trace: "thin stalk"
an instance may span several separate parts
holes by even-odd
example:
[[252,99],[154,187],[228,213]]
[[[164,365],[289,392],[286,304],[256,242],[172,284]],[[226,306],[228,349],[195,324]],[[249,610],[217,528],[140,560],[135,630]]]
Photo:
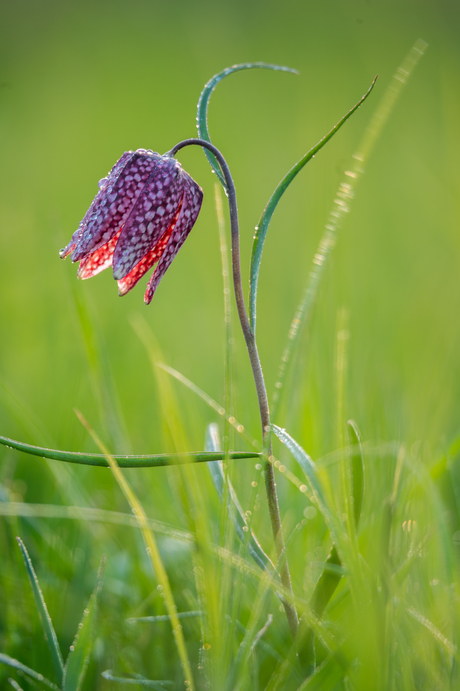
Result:
[[[261,365],[254,334],[251,328],[245,306],[241,274],[238,212],[237,208],[236,191],[229,168],[223,156],[215,146],[202,139],[190,138],[176,144],[168,155],[174,157],[178,151],[187,146],[194,145],[200,146],[210,151],[218,161],[226,182],[226,192],[229,204],[231,229],[232,265],[234,288],[238,314],[250,360],[258,398],[264,444],[269,456],[272,455],[270,436],[270,420],[268,399]],[[285,549],[273,467],[270,463],[266,462],[265,469],[265,478],[269,512],[278,560],[283,554]],[[283,600],[283,604],[292,634],[295,636],[298,628],[298,617],[294,605]],[[281,581],[288,591],[292,593],[292,587],[287,560],[285,560],[281,572]]]

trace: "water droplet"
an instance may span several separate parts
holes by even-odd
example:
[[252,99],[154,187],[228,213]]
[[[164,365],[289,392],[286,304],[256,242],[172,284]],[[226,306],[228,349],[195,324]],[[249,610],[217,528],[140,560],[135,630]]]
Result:
[[107,183],[108,177],[103,177],[105,178],[100,179],[98,183],[98,186],[100,190],[104,189]]

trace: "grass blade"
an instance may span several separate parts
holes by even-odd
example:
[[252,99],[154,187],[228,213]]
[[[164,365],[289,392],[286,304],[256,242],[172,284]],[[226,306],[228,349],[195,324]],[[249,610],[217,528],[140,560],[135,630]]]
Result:
[[[179,454],[158,454],[134,456],[124,455],[113,455],[119,466],[123,468],[160,467],[182,463],[190,463],[223,460],[226,455],[222,452],[208,452],[204,451]],[[80,464],[104,467],[110,467],[104,454],[86,454],[78,452],[61,451],[35,446],[0,436],[0,444],[13,448],[28,454],[50,459]],[[261,455],[256,452],[230,452],[229,457],[233,459],[257,458]]]
[[16,690],[14,691],[25,691],[20,686],[14,679],[10,678],[9,677],[8,681],[11,686]]
[[332,515],[326,504],[323,492],[315,465],[310,457],[306,452],[284,429],[272,424],[271,426],[276,435],[291,453],[302,469],[303,470],[318,504],[320,510],[328,523],[331,519]]
[[[133,617],[126,619],[126,622],[131,623],[143,622],[154,623],[166,621],[170,621],[170,615],[158,615],[154,616]],[[180,619],[194,618],[203,616],[203,611],[188,611],[186,612],[177,612],[177,617]]]
[[358,527],[362,507],[364,492],[364,466],[362,449],[360,435],[356,422],[352,420],[347,421],[350,445],[352,447],[351,458],[352,484],[353,507],[355,526]]
[[61,691],[57,685],[50,681],[41,674],[28,667],[17,660],[5,654],[0,653],[0,662],[9,666],[26,675],[32,679],[53,690],[54,691]]
[[[211,142],[207,124],[207,113],[209,100],[216,85],[226,77],[236,72],[248,69],[256,68],[287,72],[298,74],[296,70],[286,67],[260,62],[246,63],[231,66],[216,74],[207,82],[199,98],[197,109],[197,124],[198,136],[206,141]],[[205,154],[213,170],[224,187],[226,189],[226,184],[219,165],[213,154],[205,149]]]
[[165,688],[173,687],[173,682],[165,680],[149,680],[139,675],[134,678],[120,677],[114,675],[111,670],[106,670],[102,673],[102,677],[112,682],[142,686],[155,689],[158,691],[165,691]]
[[[255,535],[248,525],[247,521],[240,503],[229,478],[225,478],[222,462],[208,462],[208,468],[211,474],[214,486],[223,502],[227,496],[227,508],[228,514],[234,518],[234,525],[236,533],[243,544],[247,544],[250,555],[261,569],[275,569],[274,565],[264,551]],[[217,452],[218,444],[218,437],[216,440],[215,428],[218,426],[212,423],[207,427],[206,438],[206,448]],[[227,492],[224,491],[227,480]]]
[[177,614],[177,610],[170,584],[153,532],[149,528],[147,517],[141,504],[120,469],[116,461],[79,411],[75,411],[78,417],[104,455],[117,482],[138,521],[153,568],[159,583],[162,587],[166,609],[171,618],[171,624],[188,691],[193,691],[195,688],[182,630]]
[[54,628],[41,591],[38,580],[28,553],[21,539],[18,536],[17,540],[22,553],[35,601],[40,617],[45,636],[51,653],[53,665],[60,687],[62,684],[64,668],[64,663]]
[[284,177],[278,185],[271,197],[256,228],[253,244],[251,260],[250,281],[249,314],[252,332],[255,334],[256,328],[256,307],[258,282],[262,253],[265,240],[269,225],[274,212],[282,196],[290,184],[298,174],[305,166],[338,131],[342,126],[362,104],[370,94],[375,84],[377,78],[376,76],[368,90],[349,112],[311,149],[298,161]]
[[[139,528],[138,520],[131,514],[89,507],[69,506],[42,504],[32,504],[21,502],[0,502],[0,516],[13,516],[78,520],[85,521],[91,523],[97,522]],[[148,519],[147,522],[150,529],[159,534],[165,535],[172,539],[187,543],[195,542],[195,537],[191,532],[181,529],[154,519]]]
[[83,618],[79,625],[76,636],[67,658],[64,670],[63,685],[63,691],[80,691],[86,672],[89,661],[93,636],[93,630],[96,613],[97,598],[102,585],[102,578],[105,565],[105,557],[103,557],[101,563],[97,579],[97,584],[91,596],[87,607],[84,611]]
[[336,242],[337,234],[344,217],[350,210],[350,203],[353,197],[357,182],[363,173],[365,164],[403,88],[426,49],[427,44],[419,38],[401,65],[396,71],[377,108],[352,159],[350,169],[345,171],[345,180],[341,182],[316,253],[314,257],[306,288],[292,320],[278,370],[271,407],[272,419],[276,419],[276,415],[289,363],[300,334],[310,315],[327,262]]

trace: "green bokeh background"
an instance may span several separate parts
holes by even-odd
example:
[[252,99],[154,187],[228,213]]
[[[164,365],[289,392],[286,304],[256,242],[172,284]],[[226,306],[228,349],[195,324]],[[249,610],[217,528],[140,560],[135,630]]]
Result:
[[[197,2],[147,0],[2,2],[0,9],[0,317],[0,432],[7,436],[72,450],[96,450],[72,410],[78,407],[114,451],[157,452],[168,450],[155,384],[145,350],[131,326],[133,315],[143,314],[157,337],[166,361],[221,402],[223,398],[224,350],[223,299],[214,192],[215,179],[202,152],[191,147],[177,157],[204,190],[204,203],[198,222],[147,309],[142,302],[144,282],[121,300],[109,270],[90,281],[76,283],[76,267],[58,259],[58,249],[67,243],[97,190],[97,183],[125,150],[145,147],[164,153],[180,140],[195,135],[196,101],[205,82],[222,68],[238,62],[263,61],[297,67],[301,76],[258,70],[239,73],[218,86],[210,102],[210,135],[227,159],[237,185],[245,286],[254,227],[273,189],[289,168],[337,122],[367,89],[376,73],[380,77],[370,99],[295,180],[275,212],[264,252],[259,289],[258,342],[268,388],[272,392],[285,337],[338,186],[374,110],[393,73],[419,36],[429,46],[397,105],[359,183],[351,214],[347,217],[320,292],[309,331],[302,336],[302,358],[277,420],[316,458],[336,448],[334,356],[337,311],[344,306],[349,311],[350,342],[346,415],[358,421],[364,440],[403,440],[410,446],[422,440],[428,451],[443,449],[459,427],[460,371],[460,291],[459,174],[460,70],[459,9],[451,2],[297,1]],[[66,502],[46,462],[0,450],[13,491],[27,502]],[[100,410],[76,306],[87,311],[102,346],[102,373],[111,370],[127,432],[117,435],[110,426],[110,406]],[[235,414],[256,437],[259,433],[257,403],[243,342],[235,327]],[[165,470],[130,473],[151,515],[173,523],[178,521]],[[98,507],[126,509],[107,471],[72,467],[70,477]],[[205,424],[217,417],[187,390],[175,387],[192,451],[203,448]],[[70,639],[84,601],[69,584],[54,608],[61,631],[68,625],[60,615],[65,598],[75,606],[66,634]],[[236,481],[244,498],[250,477],[242,462]],[[72,548],[91,551],[87,539],[75,529]],[[98,554],[93,556],[85,593],[93,582]],[[278,484],[284,514],[290,489]],[[44,545],[36,560],[51,559]]]

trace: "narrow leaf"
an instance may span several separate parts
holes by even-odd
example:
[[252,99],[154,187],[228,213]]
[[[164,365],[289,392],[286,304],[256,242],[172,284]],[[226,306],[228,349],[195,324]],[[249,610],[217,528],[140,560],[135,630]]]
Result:
[[111,670],[106,670],[102,673],[102,677],[110,681],[126,684],[142,686],[156,689],[159,691],[163,691],[167,688],[173,686],[173,682],[166,680],[150,680],[138,675],[134,678],[115,676]]
[[10,678],[9,677],[8,681],[11,686],[16,690],[14,691],[24,691],[22,688],[14,679]]
[[[23,502],[6,502],[0,501],[0,516],[14,516],[81,520],[90,523],[99,522],[138,528],[139,523],[136,517],[132,514],[88,507],[68,506],[41,504],[31,504]],[[190,543],[196,541],[193,533],[184,530],[154,519],[147,519],[147,523],[150,529],[155,532],[185,543]]]
[[87,607],[84,611],[83,618],[79,625],[76,635],[65,664],[63,683],[63,691],[80,691],[86,672],[89,661],[93,637],[93,631],[96,612],[97,599],[102,585],[102,580],[105,563],[105,557],[103,557],[100,566],[96,586],[91,596]]
[[0,653],[0,662],[7,665],[11,667],[46,686],[54,691],[60,691],[58,686],[46,678],[41,674],[23,664],[17,660],[5,654]]
[[369,89],[353,108],[333,127],[329,133],[325,136],[308,152],[294,165],[277,186],[266,207],[258,224],[254,237],[251,260],[250,281],[249,313],[252,332],[255,334],[256,326],[256,307],[258,280],[263,247],[270,222],[274,212],[282,196],[290,184],[307,163],[313,158],[362,104],[370,94],[375,84],[377,77],[375,77]]
[[153,531],[150,529],[144,508],[129,484],[116,461],[107,448],[102,442],[81,413],[75,409],[76,415],[87,430],[105,457],[116,481],[123,493],[133,513],[136,517],[145,543],[147,553],[150,558],[152,566],[158,581],[163,588],[164,600],[167,611],[170,616],[172,630],[182,667],[186,685],[189,691],[194,691],[195,687],[182,629],[177,616],[177,608],[167,573],[163,563]]
[[345,660],[340,658],[335,654],[328,657],[320,667],[299,687],[297,691],[334,691],[343,679],[347,668]]
[[[206,84],[199,98],[197,110],[197,122],[198,136],[206,141],[211,142],[207,124],[207,111],[210,97],[216,85],[226,77],[236,72],[243,70],[257,68],[294,73],[295,74],[299,73],[292,68],[259,62],[247,63],[235,65],[227,68],[213,76]],[[207,150],[204,151],[213,170],[216,174],[225,189],[227,187],[219,165],[213,154]]]
[[[182,463],[194,463],[223,460],[225,456],[223,452],[214,453],[204,452],[191,452],[193,453],[173,454],[131,455],[115,455],[113,456],[120,468],[160,467]],[[86,454],[78,452],[62,451],[35,446],[0,436],[0,444],[23,452],[28,454],[50,459],[80,464],[104,467],[110,467],[104,454]],[[230,452],[229,457],[233,459],[254,458],[261,457],[258,452]]]
[[358,527],[362,507],[364,491],[364,466],[362,449],[359,430],[355,421],[349,420],[347,424],[350,442],[352,448],[351,457],[352,484],[353,504],[354,518],[356,527]]
[[291,453],[295,459],[299,464],[304,472],[312,491],[318,502],[319,507],[326,519],[330,518],[330,511],[326,505],[316,467],[311,458],[303,448],[287,433],[285,429],[282,429],[277,426],[272,424],[271,426],[276,435]]
[[[234,524],[236,533],[243,544],[247,542],[250,555],[261,569],[270,569],[275,570],[274,565],[264,551],[252,530],[249,529],[243,510],[232,485],[227,477],[227,508],[229,515],[234,518]],[[208,463],[208,468],[211,474],[212,480],[221,500],[224,501],[225,477],[221,461]],[[207,450],[217,452],[220,445],[217,431],[217,426],[214,422],[207,426],[205,446]]]
[[[134,617],[126,619],[126,622],[130,623],[143,622],[154,623],[168,621],[172,618],[167,614],[165,615],[148,616],[140,617]],[[176,615],[178,619],[183,619],[200,617],[204,615],[204,611],[188,611],[184,612],[177,612]]]
[[62,655],[60,650],[55,631],[42,594],[37,577],[33,568],[33,566],[27,551],[21,539],[17,537],[18,544],[21,550],[36,604],[40,617],[45,636],[51,653],[53,665],[58,679],[59,685],[62,685],[64,666]]

